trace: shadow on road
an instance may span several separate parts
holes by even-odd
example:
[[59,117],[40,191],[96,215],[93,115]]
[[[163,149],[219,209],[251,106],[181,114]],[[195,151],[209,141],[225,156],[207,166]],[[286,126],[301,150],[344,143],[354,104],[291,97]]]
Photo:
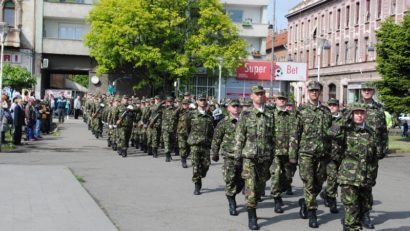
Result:
[[410,230],[410,226],[402,226],[397,228],[395,228],[381,229],[378,231],[406,231]]
[[[384,211],[374,211],[378,213],[378,215],[374,217],[374,222],[376,225],[385,223],[385,222],[389,220],[402,219],[406,219],[410,218],[410,211],[389,212]],[[401,229],[383,229],[386,230],[403,230]],[[402,229],[405,230],[410,230],[408,226],[407,225],[407,229]]]

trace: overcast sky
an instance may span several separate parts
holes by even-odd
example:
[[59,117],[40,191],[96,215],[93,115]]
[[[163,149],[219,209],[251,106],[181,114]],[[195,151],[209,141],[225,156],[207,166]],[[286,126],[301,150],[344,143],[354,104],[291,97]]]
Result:
[[[304,0],[276,0],[276,27],[278,30],[287,28],[287,20],[285,16],[288,12],[288,10],[295,6],[299,3],[303,1]],[[268,13],[269,11],[268,17],[268,21],[272,23],[273,13],[272,6],[273,0],[270,0],[270,4],[268,8]]]

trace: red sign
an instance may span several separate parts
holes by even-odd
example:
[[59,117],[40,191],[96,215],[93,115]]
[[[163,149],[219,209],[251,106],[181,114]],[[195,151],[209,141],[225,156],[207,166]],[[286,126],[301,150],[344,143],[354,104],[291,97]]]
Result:
[[241,67],[237,68],[237,79],[244,80],[270,80],[271,76],[271,62],[261,61],[247,61],[243,67]]

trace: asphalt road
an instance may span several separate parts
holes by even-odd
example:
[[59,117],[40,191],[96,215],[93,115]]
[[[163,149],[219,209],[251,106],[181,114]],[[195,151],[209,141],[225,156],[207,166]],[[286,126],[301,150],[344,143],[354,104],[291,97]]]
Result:
[[[147,230],[151,231],[162,230],[176,231],[187,230],[206,231],[211,230],[226,231],[230,230],[234,231],[247,230],[247,215],[242,194],[237,196],[240,214],[236,217],[229,216],[222,177],[221,162],[213,163],[206,177],[203,181],[203,194],[197,197],[192,194],[194,186],[191,180],[192,168],[182,169],[178,157],[174,157],[172,163],[166,163],[162,154],[157,160],[130,147],[129,157],[125,158],[120,157],[106,146],[105,140],[95,139],[80,120],[70,119],[60,126],[60,137],[47,136],[40,141],[32,142],[21,147],[12,153],[0,153],[0,164],[35,165],[60,165],[69,167],[75,175],[83,177],[86,181],[83,185],[117,227],[122,231]],[[410,200],[407,195],[410,190],[409,178],[410,174],[410,154],[391,155],[381,161],[377,184],[374,188],[374,199],[375,205],[371,214],[376,224],[376,230],[392,231],[397,230],[410,230]],[[279,230],[284,231],[309,230],[306,220],[299,219],[297,201],[302,195],[302,185],[297,173],[293,183],[295,192],[295,196],[284,196],[285,208],[284,214],[274,214],[273,209],[273,200],[266,196],[258,206],[257,213],[261,230]],[[330,214],[319,198],[318,220],[320,224],[319,230],[342,230],[340,222],[343,210],[338,215]],[[268,187],[265,194],[269,194]]]

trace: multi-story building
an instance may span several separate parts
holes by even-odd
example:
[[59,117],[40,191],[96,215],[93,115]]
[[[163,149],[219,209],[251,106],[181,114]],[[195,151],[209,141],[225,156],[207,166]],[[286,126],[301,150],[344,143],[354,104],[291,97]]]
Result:
[[[319,77],[324,87],[322,100],[326,101],[330,98],[338,98],[341,104],[352,102],[361,98],[360,91],[362,82],[378,80],[380,77],[375,68],[376,51],[374,46],[376,42],[375,32],[380,26],[384,19],[392,16],[398,23],[410,7],[410,0],[305,0],[289,11],[287,16],[288,22],[288,58],[296,62],[308,62],[308,73],[310,81]],[[303,83],[293,84],[297,103],[303,102],[306,90]]]
[[[266,49],[266,37],[268,33],[268,13],[267,11],[269,0],[260,0],[256,1],[242,0],[221,0],[226,12],[238,27],[240,37],[246,40],[248,44],[247,48],[249,55],[246,59],[251,60],[267,60]],[[236,79],[235,76],[230,76],[226,78],[223,78],[221,86],[221,97],[238,97],[248,95],[250,91],[250,86],[257,84],[263,84],[263,81],[241,80]],[[198,94],[217,95],[218,87],[218,78],[212,77],[206,77],[206,75],[198,75],[189,83],[190,89],[186,89],[193,92],[193,94]],[[269,89],[269,82],[265,81],[265,86]],[[277,83],[275,83],[275,87],[278,88]]]

